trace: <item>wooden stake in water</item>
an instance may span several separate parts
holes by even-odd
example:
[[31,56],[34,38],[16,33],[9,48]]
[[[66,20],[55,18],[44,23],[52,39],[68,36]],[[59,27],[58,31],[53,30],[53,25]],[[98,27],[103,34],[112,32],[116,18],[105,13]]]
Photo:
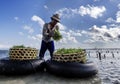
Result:
[[114,58],[114,54],[115,53],[111,52],[112,54],[113,59]]
[[98,52],[99,60],[101,60],[101,54],[102,53]]

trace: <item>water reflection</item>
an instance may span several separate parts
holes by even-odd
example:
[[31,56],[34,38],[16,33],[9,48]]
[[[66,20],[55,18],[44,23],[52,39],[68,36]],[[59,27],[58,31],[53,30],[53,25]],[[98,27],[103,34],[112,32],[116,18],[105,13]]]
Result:
[[25,76],[0,76],[0,84],[101,84],[101,80],[100,79],[97,75],[93,77],[87,78],[81,79],[83,78],[66,78],[58,77],[48,73],[37,73],[33,74]]

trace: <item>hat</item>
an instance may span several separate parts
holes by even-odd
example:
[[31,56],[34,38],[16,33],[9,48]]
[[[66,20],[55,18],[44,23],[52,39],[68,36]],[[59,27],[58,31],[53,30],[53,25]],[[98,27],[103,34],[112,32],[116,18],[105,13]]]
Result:
[[55,14],[50,18],[59,22],[60,22],[60,18],[59,14]]

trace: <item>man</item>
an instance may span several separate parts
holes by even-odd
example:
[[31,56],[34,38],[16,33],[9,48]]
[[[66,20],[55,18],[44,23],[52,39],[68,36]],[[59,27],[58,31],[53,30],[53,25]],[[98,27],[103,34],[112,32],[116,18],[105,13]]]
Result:
[[52,37],[54,36],[55,29],[59,29],[57,25],[56,24],[61,21],[60,20],[59,14],[54,14],[51,18],[51,22],[47,23],[44,24],[43,29],[42,35],[43,35],[41,44],[41,48],[39,54],[40,59],[43,60],[44,59],[44,55],[47,49],[49,50],[51,58],[52,58],[55,46],[54,48],[54,42]]

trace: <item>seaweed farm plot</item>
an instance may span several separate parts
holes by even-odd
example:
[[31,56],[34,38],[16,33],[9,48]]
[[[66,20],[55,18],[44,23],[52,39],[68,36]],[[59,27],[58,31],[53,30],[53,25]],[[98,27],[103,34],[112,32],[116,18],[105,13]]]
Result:
[[101,60],[102,59],[112,59],[113,58],[120,59],[120,49],[116,49],[112,48],[114,49],[109,48],[111,49],[107,48],[105,49],[86,49],[87,57],[92,58],[97,58]]
[[[96,77],[95,78],[83,79],[69,79],[61,78],[51,75],[47,73],[43,73],[41,76],[39,73],[30,75],[29,76],[19,77],[12,77],[0,76],[0,84],[14,84],[18,83],[23,84],[54,84],[52,83],[59,84],[120,84],[120,60],[119,62],[120,58],[120,49],[111,49],[105,48],[107,49],[86,49],[87,57],[90,61],[92,61],[97,65],[98,69],[98,73]],[[45,59],[47,59],[51,56],[49,56],[49,53],[48,51],[45,55]],[[6,57],[6,53],[5,51],[4,57]],[[3,53],[2,51],[2,57],[0,58],[3,58]],[[0,54],[1,56],[1,52]]]
[[120,58],[120,49],[88,49],[86,50],[87,54],[87,58],[95,62],[98,67],[99,71],[99,77],[100,77],[102,82],[100,83],[103,84],[120,84],[120,75],[119,77],[120,73],[120,60],[119,62]]

